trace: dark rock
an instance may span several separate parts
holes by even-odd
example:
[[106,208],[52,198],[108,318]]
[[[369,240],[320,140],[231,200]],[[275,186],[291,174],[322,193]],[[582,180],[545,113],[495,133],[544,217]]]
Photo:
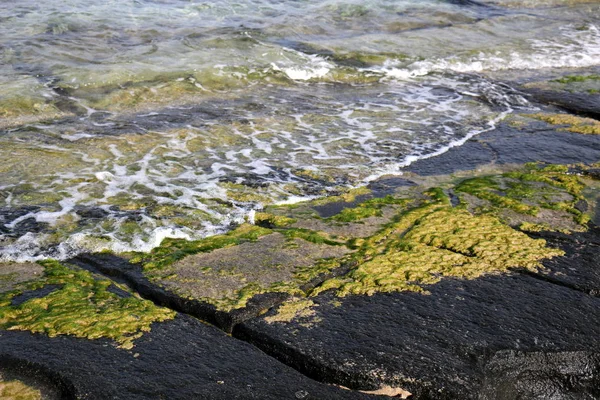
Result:
[[17,219],[22,217],[30,213],[38,211],[41,208],[38,206],[25,206],[16,208],[8,207],[4,207],[0,208],[0,232],[8,233],[10,230],[4,226],[10,224]]
[[101,219],[106,217],[109,213],[105,210],[99,207],[89,207],[81,206],[76,208],[75,212],[81,217],[85,219]]
[[596,180],[600,180],[600,168],[590,168],[585,171],[585,174]]
[[479,399],[484,400],[502,400],[525,399],[535,400],[558,399],[587,399],[591,400],[600,398],[600,354],[588,352],[522,352],[513,350],[497,352],[485,366],[485,378],[480,392]]
[[[374,389],[384,384],[405,389],[412,393],[415,399],[476,399],[485,382],[487,393],[495,393],[502,389],[489,387],[485,367],[499,350],[516,350],[529,352],[560,353],[567,351],[597,352],[600,344],[600,300],[587,294],[529,276],[516,274],[506,276],[487,276],[473,281],[448,279],[429,287],[430,295],[407,292],[336,298],[332,293],[325,293],[311,299],[316,303],[314,320],[269,324],[262,318],[243,323],[234,329],[234,336],[247,340],[275,357],[318,380],[332,382],[356,389]],[[589,387],[576,384],[571,390],[586,399]],[[546,387],[551,383],[540,378],[535,382]]]
[[113,284],[111,284],[107,289],[107,291],[116,295],[122,298],[126,298],[131,297],[131,294],[128,292],[124,290]]
[[581,212],[585,212],[589,209],[588,205],[587,201],[586,201],[582,199],[577,202],[574,207],[579,211]]
[[362,196],[357,196],[355,200],[351,202],[342,201],[338,201],[324,204],[322,205],[312,207],[318,213],[321,218],[328,218],[338,214],[345,208],[352,208],[365,201],[373,196],[367,195],[360,195]]
[[512,127],[506,124],[501,124],[498,128],[492,131],[483,133],[465,143],[463,146],[455,147],[435,158],[419,160],[404,169],[422,175],[437,175],[448,174],[458,171],[471,170],[483,165],[492,163],[503,164],[520,164],[541,161],[553,164],[593,163],[600,160],[600,143],[595,135],[586,135],[549,129],[542,124],[535,124],[526,131]]
[[17,306],[31,299],[44,297],[53,292],[61,288],[61,285],[47,285],[43,287],[35,290],[26,292],[14,297],[11,302],[11,306]]
[[389,178],[381,178],[377,180],[372,182],[367,186],[373,193],[374,197],[383,197],[387,195],[394,194],[397,188],[401,187],[412,186],[416,186],[417,184],[410,180],[404,178],[396,177]]
[[592,225],[588,232],[576,232],[568,235],[558,232],[549,232],[531,233],[533,237],[545,239],[549,246],[561,248],[566,252],[565,256],[544,261],[544,268],[535,273],[531,272],[525,272],[542,279],[596,296],[600,296],[600,228]]
[[596,119],[600,119],[600,96],[591,94],[581,93],[573,93],[565,91],[544,90],[542,89],[530,88],[525,90],[537,101],[541,103],[556,106],[564,110],[577,115]]
[[187,316],[178,316],[175,320],[153,325],[152,330],[136,341],[133,350],[128,351],[114,347],[108,340],[87,340],[64,336],[50,338],[44,335],[18,331],[0,331],[0,369],[10,359],[27,368],[36,375],[40,369],[52,375],[57,385],[67,393],[61,398],[113,399],[294,399],[297,393],[307,393],[306,399],[365,399],[369,396],[317,383],[266,355],[252,346],[230,337],[217,329]]
[[0,351],[0,375],[5,381],[14,380],[18,380],[31,387],[40,391],[44,400],[75,400],[75,389],[72,384],[57,373],[38,363],[22,359],[16,358],[6,353]]
[[44,231],[48,228],[49,224],[44,222],[39,222],[33,217],[29,217],[22,220],[14,225],[13,234],[18,235],[16,236],[21,236],[27,233],[39,233]]

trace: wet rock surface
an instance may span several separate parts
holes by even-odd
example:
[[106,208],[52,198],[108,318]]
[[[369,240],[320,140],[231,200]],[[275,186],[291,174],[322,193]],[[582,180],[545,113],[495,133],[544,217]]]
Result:
[[520,164],[541,161],[557,164],[595,163],[600,159],[600,144],[597,138],[575,133],[558,131],[550,125],[539,123],[534,123],[525,131],[521,128],[502,123],[497,129],[479,135],[462,146],[453,148],[436,158],[434,163],[429,160],[419,160],[409,166],[405,170],[421,175],[440,175],[475,169],[490,163],[501,165],[506,164]]
[[553,283],[566,286],[600,298],[600,228],[594,225],[589,232],[575,233],[568,235],[560,233],[542,232],[533,236],[544,238],[550,246],[561,248],[566,252],[565,256],[549,260],[544,263],[545,268],[534,274]]
[[522,398],[539,400],[552,398],[569,399],[597,399],[600,395],[600,383],[599,379],[600,357],[597,353],[578,351],[567,351],[558,353],[548,352],[536,352],[505,351],[496,353],[486,365],[484,382],[480,392],[480,398],[484,400],[504,400]]
[[[400,293],[378,294],[371,296],[350,296],[339,300],[329,293],[311,299],[316,303],[315,314],[306,321],[300,320],[289,323],[270,323],[261,318],[239,325],[234,331],[234,335],[255,344],[266,352],[311,376],[357,389],[373,389],[382,384],[401,387],[420,399],[441,399],[478,398],[479,392],[502,393],[502,386],[485,381],[487,365],[497,352],[510,350],[528,352],[535,351],[552,354],[575,350],[597,353],[600,321],[599,300],[581,292],[524,275],[515,274],[511,276],[490,276],[471,281],[445,280],[428,288],[431,294]],[[510,370],[512,374],[526,376],[528,367],[537,373],[529,379],[545,390],[557,383],[544,374],[544,366],[540,359],[523,359],[521,369]],[[594,387],[574,381],[570,391],[579,398],[592,398]],[[590,372],[586,363],[570,363],[573,373],[587,378],[583,380],[598,379],[594,372]],[[515,386],[515,393],[526,393],[519,382],[504,378]],[[492,397],[488,398],[529,398],[525,397]],[[318,322],[310,324],[310,318]]]
[[296,399],[296,393],[306,394],[303,398],[324,399],[365,399],[369,396],[318,383],[269,357],[252,346],[229,337],[217,329],[180,314],[175,320],[166,323],[153,325],[152,330],[136,343],[136,347],[131,352],[115,348],[109,341],[101,340],[88,341],[69,337],[50,338],[26,332],[4,331],[0,332],[0,369],[11,362],[16,368],[27,369],[41,374],[47,369],[60,378],[54,381],[64,398],[108,399],[148,399],[152,398],[187,399],[199,398],[214,399]]

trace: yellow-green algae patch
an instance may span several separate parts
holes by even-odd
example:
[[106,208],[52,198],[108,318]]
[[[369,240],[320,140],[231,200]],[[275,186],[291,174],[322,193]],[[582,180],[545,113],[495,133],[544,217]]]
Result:
[[553,125],[563,125],[566,127],[561,129],[574,133],[600,135],[600,122],[594,119],[575,116],[568,114],[534,114],[529,116]]
[[267,225],[271,227],[281,228],[289,227],[298,221],[296,219],[278,215],[268,213],[260,212],[255,214],[254,221],[255,225],[263,226]]
[[29,386],[17,380],[3,381],[0,378],[0,400],[41,400],[42,396],[40,391]]
[[265,321],[270,324],[276,322],[289,322],[297,318],[304,318],[314,316],[315,312],[313,308],[315,304],[312,300],[303,298],[294,298],[278,306],[277,313],[271,316],[265,317]]
[[353,222],[372,217],[379,217],[383,216],[383,208],[390,205],[398,205],[403,206],[413,201],[409,199],[399,198],[389,195],[386,196],[381,198],[376,198],[368,200],[352,208],[345,208],[339,213],[330,218],[333,220],[343,222]]
[[117,342],[121,348],[129,349],[133,347],[133,341],[142,336],[143,332],[149,332],[152,322],[160,322],[174,318],[175,312],[168,309],[155,306],[152,302],[145,300],[134,294],[129,297],[120,297],[108,290],[113,283],[109,280],[95,278],[89,272],[81,270],[73,270],[55,261],[48,260],[39,263],[45,267],[43,279],[23,285],[22,290],[29,291],[39,289],[49,285],[57,285],[57,289],[43,297],[30,299],[18,305],[12,305],[13,300],[20,292],[17,290],[0,294],[0,328],[10,330],[25,330],[37,333],[44,333],[51,337],[59,335],[71,335],[87,339],[108,338]]
[[453,277],[465,279],[473,279],[485,274],[505,272],[512,267],[519,267],[534,270],[539,266],[542,259],[563,255],[563,251],[546,247],[544,240],[531,239],[526,235],[509,227],[490,215],[474,216],[464,209],[453,208],[446,205],[429,205],[409,212],[381,236],[364,244],[362,254],[363,260],[346,276],[331,279],[323,283],[313,294],[335,287],[337,295],[360,294],[372,295],[377,292],[413,291],[426,292],[424,285],[437,283],[444,277]]

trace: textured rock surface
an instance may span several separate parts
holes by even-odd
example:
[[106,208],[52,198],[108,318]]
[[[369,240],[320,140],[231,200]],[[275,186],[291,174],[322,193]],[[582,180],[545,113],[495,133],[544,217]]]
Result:
[[11,358],[14,364],[35,374],[48,370],[62,379],[53,381],[61,385],[65,398],[106,399],[282,399],[308,398],[325,399],[361,399],[369,396],[317,383],[266,355],[252,346],[230,337],[217,329],[187,316],[178,316],[174,321],[154,325],[151,332],[140,339],[132,352],[116,348],[106,340],[85,340],[69,337],[48,338],[44,335],[13,331],[0,331],[0,371]]
[[[383,384],[405,388],[417,398],[445,399],[476,398],[486,378],[486,365],[497,351],[512,350],[557,353],[576,350],[594,353],[598,349],[600,333],[600,299],[577,291],[528,276],[516,274],[511,276],[490,276],[471,281],[445,280],[429,287],[430,296],[407,292],[347,297],[341,300],[328,293],[311,299],[316,304],[313,315],[287,323],[269,323],[262,318],[237,326],[234,335],[250,341],[265,351],[313,377],[360,389],[374,389]],[[576,374],[586,376],[585,363],[570,363]],[[529,360],[527,369],[542,370],[544,364],[538,360]],[[589,387],[574,384],[572,393],[589,392]],[[488,382],[486,391],[501,393],[501,387]],[[526,374],[526,369],[512,370],[512,374]],[[596,372],[598,365],[589,367]],[[540,386],[545,384],[533,378]]]

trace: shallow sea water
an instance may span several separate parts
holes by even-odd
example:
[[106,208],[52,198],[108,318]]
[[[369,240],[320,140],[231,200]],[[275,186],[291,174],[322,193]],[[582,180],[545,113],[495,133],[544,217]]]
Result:
[[[549,69],[600,66],[600,4],[596,1],[527,0],[385,0],[363,1],[270,0],[205,2],[190,0],[140,1],[25,1],[0,3],[0,260],[31,260],[50,257],[64,259],[82,251],[109,249],[116,251],[150,250],[166,237],[198,238],[225,230],[266,205],[329,195],[393,172],[419,158],[433,157],[494,126],[509,114],[534,109],[509,83],[512,76]],[[502,83],[493,76],[502,72]]]

